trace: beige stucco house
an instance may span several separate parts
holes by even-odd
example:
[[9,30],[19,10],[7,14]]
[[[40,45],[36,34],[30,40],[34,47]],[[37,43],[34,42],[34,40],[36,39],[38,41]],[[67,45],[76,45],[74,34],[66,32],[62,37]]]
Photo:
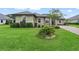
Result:
[[[41,14],[33,13],[26,11],[25,12],[21,12],[13,14],[9,14],[9,16],[13,18],[15,21],[17,23],[22,22],[20,21],[25,20],[27,24],[28,23],[32,23],[33,25],[33,26],[37,27],[35,26],[40,27],[41,27],[46,24],[50,25],[49,26],[53,25],[53,23],[52,19],[48,17],[48,14]],[[56,20],[55,23],[59,25],[63,25],[64,24],[64,20],[60,19],[61,20]]]

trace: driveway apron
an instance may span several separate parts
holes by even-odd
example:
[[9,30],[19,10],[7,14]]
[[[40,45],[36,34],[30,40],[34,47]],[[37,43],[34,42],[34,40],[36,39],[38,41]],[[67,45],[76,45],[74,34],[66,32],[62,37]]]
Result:
[[79,28],[68,26],[61,26],[59,27],[69,31],[78,35],[79,35]]

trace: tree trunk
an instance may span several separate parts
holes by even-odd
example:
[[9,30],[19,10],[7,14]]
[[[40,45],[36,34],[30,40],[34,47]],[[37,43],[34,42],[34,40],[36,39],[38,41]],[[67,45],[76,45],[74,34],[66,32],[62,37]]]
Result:
[[55,26],[57,26],[57,20],[55,20]]

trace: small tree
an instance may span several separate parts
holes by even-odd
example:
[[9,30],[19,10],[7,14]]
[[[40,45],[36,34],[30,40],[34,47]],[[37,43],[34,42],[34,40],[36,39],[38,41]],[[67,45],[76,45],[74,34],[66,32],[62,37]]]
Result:
[[41,27],[43,28],[39,31],[38,36],[41,38],[47,38],[45,39],[49,38],[49,39],[55,35],[54,31],[55,33],[54,27],[51,27],[47,25],[44,25],[44,27]]
[[55,20],[60,20],[63,16],[63,15],[59,9],[53,9],[49,11],[49,18],[51,18],[54,24],[52,24],[57,26],[57,23],[55,23]]
[[20,23],[20,27],[21,27],[25,28],[26,26],[26,21],[24,20],[23,19]]
[[68,24],[70,20],[69,19],[65,19],[65,25],[69,25]]
[[26,26],[26,17],[24,16],[22,21],[20,23],[20,27],[21,27],[25,28]]

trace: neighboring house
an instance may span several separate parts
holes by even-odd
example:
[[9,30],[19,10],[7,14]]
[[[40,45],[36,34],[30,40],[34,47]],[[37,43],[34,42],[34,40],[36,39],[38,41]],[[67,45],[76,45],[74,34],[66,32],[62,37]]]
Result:
[[2,14],[0,14],[0,24],[5,24],[6,22],[6,16]]
[[[34,26],[41,27],[45,24],[47,24],[51,26],[53,23],[52,18],[51,20],[48,16],[48,14],[42,14],[32,13],[28,11],[24,11],[26,12],[21,12],[13,14],[9,14],[8,16],[10,17],[14,17],[13,18],[17,24],[18,23],[19,23],[23,20],[27,21],[25,22],[28,23],[32,23],[33,25]],[[55,23],[57,23],[59,25],[63,25],[64,24],[64,20],[62,19],[60,20],[56,20]],[[13,21],[12,20],[12,22],[13,22]]]
[[0,13],[0,24],[5,24],[7,20],[11,20],[12,19],[7,16]]
[[79,23],[79,15],[75,15],[77,16],[74,16],[70,18],[69,19],[69,23]]

